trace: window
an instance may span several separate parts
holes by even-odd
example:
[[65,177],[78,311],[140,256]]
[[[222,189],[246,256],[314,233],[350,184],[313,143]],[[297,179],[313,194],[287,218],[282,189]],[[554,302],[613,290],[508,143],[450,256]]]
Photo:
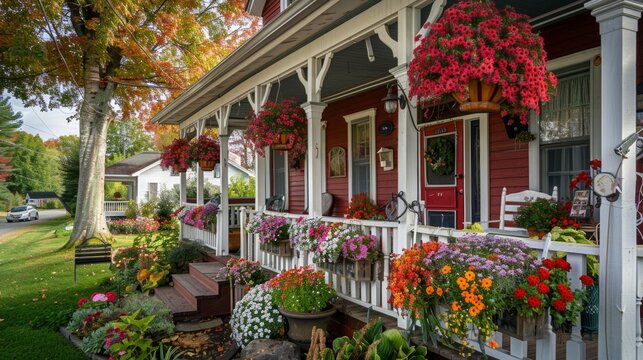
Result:
[[348,125],[348,171],[349,197],[359,193],[367,193],[371,199],[376,200],[375,157],[375,135],[374,131],[375,107],[361,112],[345,116],[344,117]]
[[541,190],[548,193],[552,192],[554,186],[558,187],[560,200],[572,198],[568,185],[570,180],[582,170],[587,170],[589,166],[590,148],[591,106],[590,72],[585,67],[560,73],[557,94],[550,102],[542,105],[542,110],[539,133],[541,160],[540,166],[542,177],[542,182]]
[[148,200],[154,199],[157,198],[158,192],[158,183],[149,183],[148,186]]
[[283,11],[293,3],[294,3],[295,0],[280,0],[280,10]]
[[[273,151],[271,156],[272,160],[273,172],[273,195],[283,195],[287,198],[288,167],[287,152],[283,151]],[[286,204],[288,203],[286,199]]]

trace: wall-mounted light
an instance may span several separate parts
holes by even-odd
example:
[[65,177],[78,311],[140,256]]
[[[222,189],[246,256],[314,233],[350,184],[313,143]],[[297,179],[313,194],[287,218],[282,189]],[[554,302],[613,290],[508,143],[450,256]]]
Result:
[[394,114],[397,110],[398,104],[398,100],[400,109],[405,109],[407,103],[406,96],[402,94],[398,96],[397,93],[397,89],[393,89],[396,87],[393,83],[388,86],[388,92],[386,96],[382,100],[384,103],[385,111],[389,114]]
[[377,152],[379,156],[380,162],[380,164],[384,171],[389,171],[394,169],[394,163],[393,150],[389,148],[387,148],[381,147]]

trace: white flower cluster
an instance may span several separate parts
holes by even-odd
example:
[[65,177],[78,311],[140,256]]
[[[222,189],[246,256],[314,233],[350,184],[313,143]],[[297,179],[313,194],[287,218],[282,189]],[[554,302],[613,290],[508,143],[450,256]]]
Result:
[[276,336],[284,329],[284,320],[272,300],[271,291],[264,283],[251,289],[236,305],[233,311],[230,323],[232,330],[232,337],[239,346],[243,347],[253,340],[269,338]]
[[290,225],[289,232],[290,240],[292,247],[300,251],[315,251],[317,247],[319,240],[323,235],[325,228],[322,224],[320,218],[306,218],[300,217],[298,220]]
[[342,250],[342,247],[345,241],[357,235],[361,235],[361,230],[353,226],[346,224],[342,224],[338,226],[332,226],[331,229],[325,239],[319,243],[317,251],[314,256],[313,261],[316,262],[336,262]]
[[259,226],[262,222],[265,217],[265,215],[261,212],[257,212],[250,218],[246,226],[246,230],[250,233],[256,233],[256,231]]

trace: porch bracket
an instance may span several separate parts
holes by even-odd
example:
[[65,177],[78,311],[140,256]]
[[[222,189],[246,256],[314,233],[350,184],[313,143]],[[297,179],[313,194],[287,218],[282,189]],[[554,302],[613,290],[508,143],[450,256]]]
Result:
[[333,52],[329,52],[324,56],[323,60],[323,64],[321,69],[320,69],[316,79],[315,80],[315,92],[316,94],[320,94],[325,77],[327,74],[330,67],[331,60],[333,56]]
[[433,4],[430,11],[428,18],[418,32],[415,38],[416,47],[418,42],[430,32],[430,24],[436,22],[439,17],[441,16],[445,6],[446,6],[447,0],[436,0]]
[[375,57],[373,49],[372,42],[370,37],[369,37],[365,39],[365,43],[367,51],[367,56],[369,60],[369,62],[373,62],[375,61]]
[[247,94],[247,98],[254,112],[258,112],[261,107],[266,103],[270,94],[272,83],[267,83],[267,84],[255,86],[255,89],[251,92]]
[[215,117],[219,126],[220,130],[225,130],[225,133],[227,133],[229,118],[230,112],[232,107],[228,105],[224,105],[215,111]]
[[296,69],[296,71],[298,78],[306,90],[307,96],[307,100],[310,102],[319,102],[321,99],[321,91],[326,74],[328,73],[333,56],[333,52],[328,52],[323,57],[321,68],[319,66],[320,58],[309,58],[307,64],[307,76],[304,77],[303,66]]
[[386,25],[382,25],[374,30],[375,34],[377,34],[379,38],[392,52],[394,58],[398,59],[398,42],[391,37],[387,29]]

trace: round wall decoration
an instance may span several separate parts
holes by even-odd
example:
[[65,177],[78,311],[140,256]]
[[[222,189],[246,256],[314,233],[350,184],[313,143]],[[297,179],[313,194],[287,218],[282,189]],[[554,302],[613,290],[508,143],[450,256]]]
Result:
[[389,135],[393,132],[394,128],[393,122],[389,121],[385,121],[381,123],[380,123],[378,127],[378,133],[381,135],[385,136]]
[[453,173],[455,169],[455,150],[454,143],[448,139],[443,137],[431,139],[427,146],[424,157],[429,167],[435,175],[440,176],[449,175]]

